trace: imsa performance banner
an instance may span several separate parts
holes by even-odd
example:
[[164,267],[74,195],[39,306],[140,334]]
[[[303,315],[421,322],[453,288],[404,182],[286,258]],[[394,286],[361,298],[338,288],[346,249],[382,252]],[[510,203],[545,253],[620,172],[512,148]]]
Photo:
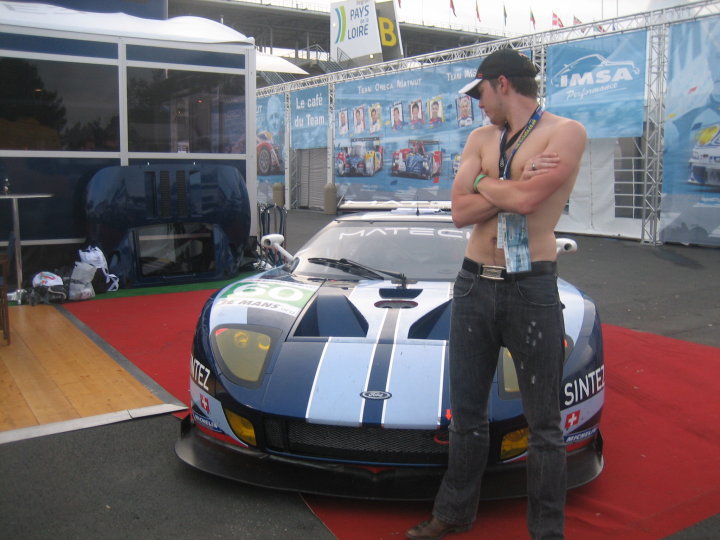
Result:
[[452,182],[459,166],[462,149],[471,130],[487,122],[477,101],[458,93],[461,87],[474,78],[479,59],[468,61],[337,84],[335,90],[335,182],[338,187],[338,194],[348,200],[449,200]]
[[566,44],[549,46],[546,75],[547,93],[546,107],[549,111],[581,122],[586,128],[589,138],[609,138],[641,136],[643,132],[644,110],[644,98],[647,34],[644,30],[626,34],[595,38]]
[[664,242],[677,242],[720,246],[720,17],[674,25],[670,29],[668,78],[665,105],[664,151],[660,238]]

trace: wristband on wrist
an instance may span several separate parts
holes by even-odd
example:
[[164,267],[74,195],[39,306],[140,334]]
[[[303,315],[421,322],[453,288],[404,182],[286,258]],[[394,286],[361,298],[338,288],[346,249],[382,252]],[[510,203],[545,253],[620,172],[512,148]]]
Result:
[[479,193],[478,189],[478,185],[482,179],[483,179],[488,176],[485,174],[479,174],[475,179],[473,185],[473,192],[475,193]]

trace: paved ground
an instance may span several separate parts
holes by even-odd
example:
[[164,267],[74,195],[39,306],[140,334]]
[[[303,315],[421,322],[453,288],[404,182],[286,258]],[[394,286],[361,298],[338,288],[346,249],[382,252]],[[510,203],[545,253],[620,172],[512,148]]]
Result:
[[[163,416],[0,445],[0,537],[16,539],[121,539],[248,538],[327,539],[334,538],[297,495],[264,490],[227,481],[192,470],[174,456],[173,447],[180,425],[175,417]],[[561,258],[560,274],[593,297],[599,308],[603,322],[713,346],[720,347],[720,286],[720,250],[677,246],[649,247],[635,242],[603,238],[577,237],[579,253]],[[312,212],[294,211],[287,218],[287,249],[292,252],[333,216]],[[720,522],[717,516],[670,537],[674,540],[695,540],[717,538]]]

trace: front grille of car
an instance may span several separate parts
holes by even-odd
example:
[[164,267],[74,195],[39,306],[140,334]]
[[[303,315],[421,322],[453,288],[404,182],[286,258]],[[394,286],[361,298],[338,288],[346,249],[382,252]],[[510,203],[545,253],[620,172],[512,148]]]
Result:
[[300,421],[290,421],[267,417],[264,424],[267,445],[272,451],[318,458],[327,458],[372,463],[435,464],[447,464],[447,445],[437,442],[439,432],[435,430],[390,429],[376,427],[354,427],[313,424]]

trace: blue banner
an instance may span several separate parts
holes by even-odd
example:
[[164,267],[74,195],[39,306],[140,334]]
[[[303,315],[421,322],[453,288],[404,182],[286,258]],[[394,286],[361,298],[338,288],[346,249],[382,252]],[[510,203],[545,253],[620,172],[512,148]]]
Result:
[[479,59],[338,84],[335,90],[335,180],[339,193],[349,200],[379,200],[388,199],[411,200],[449,200],[452,182],[457,171],[465,141],[471,130],[486,123],[485,116],[477,101],[458,93],[459,88],[475,77]]
[[257,155],[257,174],[259,182],[283,182],[285,166],[284,155],[285,125],[285,114],[284,93],[264,98],[258,98],[256,103]]
[[555,45],[548,47],[547,73],[546,77],[547,93],[546,108],[550,112],[579,121],[585,126],[590,138],[636,137],[643,135],[644,109],[644,97],[647,34],[644,30],[630,33],[596,38],[565,44]]
[[326,148],[328,139],[327,135],[328,127],[327,119],[328,115],[328,91],[327,86],[323,86],[294,92],[290,94],[291,108],[291,131],[292,149]]
[[720,17],[673,25],[670,30],[668,77],[665,104],[665,115],[661,225],[660,238],[664,241],[720,246]]

